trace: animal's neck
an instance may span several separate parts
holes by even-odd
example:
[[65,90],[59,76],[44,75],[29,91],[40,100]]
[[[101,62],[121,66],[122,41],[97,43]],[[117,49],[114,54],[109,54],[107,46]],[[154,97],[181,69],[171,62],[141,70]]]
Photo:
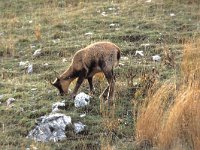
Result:
[[73,70],[71,66],[65,71],[65,72],[60,75],[60,79],[65,79],[63,80],[70,79],[73,73]]

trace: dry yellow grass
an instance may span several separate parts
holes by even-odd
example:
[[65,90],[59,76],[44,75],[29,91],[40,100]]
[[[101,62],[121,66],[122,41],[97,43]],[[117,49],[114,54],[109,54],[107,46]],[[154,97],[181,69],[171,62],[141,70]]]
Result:
[[37,25],[35,28],[35,32],[34,30],[35,33],[35,36],[38,41],[41,40],[41,25]]
[[139,145],[144,144],[144,141],[148,141],[148,146],[158,147],[160,149],[192,149],[196,150],[200,149],[200,122],[199,124],[200,116],[200,101],[200,70],[199,66],[200,60],[200,40],[196,40],[185,44],[184,49],[183,60],[181,65],[182,71],[182,78],[180,87],[176,91],[176,85],[168,82],[165,83],[153,96],[148,99],[148,104],[144,105],[140,115],[137,121],[136,130],[137,137],[136,138],[139,143]]
[[138,142],[142,142],[143,140],[147,140],[148,142],[149,143],[154,144],[153,145],[157,143],[160,129],[162,128],[162,123],[167,109],[170,104],[170,102],[168,101],[172,95],[174,90],[175,90],[175,86],[174,84],[170,84],[169,81],[162,85],[162,86],[153,96],[148,98],[146,101],[148,102],[147,107],[145,104],[143,107],[140,113],[139,112],[139,117],[137,121],[136,129],[136,140],[137,138]]

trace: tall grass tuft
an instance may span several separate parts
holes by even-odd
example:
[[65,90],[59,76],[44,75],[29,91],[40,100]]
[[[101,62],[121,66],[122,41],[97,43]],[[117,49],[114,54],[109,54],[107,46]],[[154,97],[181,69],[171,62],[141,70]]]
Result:
[[146,144],[152,146],[157,144],[158,139],[159,135],[159,131],[161,130],[163,121],[164,121],[165,112],[167,111],[171,103],[169,100],[172,96],[173,98],[173,92],[175,89],[175,85],[170,83],[168,81],[160,87],[155,94],[150,97],[146,99],[146,101],[139,114],[139,115],[136,126],[136,138],[139,143],[137,144],[142,144],[144,147]]
[[141,113],[137,121],[136,128],[136,139],[140,146],[157,147],[160,149],[200,149],[200,110],[199,111],[200,105],[200,69],[199,65],[200,61],[200,40],[195,40],[188,43],[184,45],[184,52],[181,67],[182,72],[182,76],[178,88],[175,84],[167,82],[161,86],[158,90],[152,97],[148,98],[147,103],[142,108]]

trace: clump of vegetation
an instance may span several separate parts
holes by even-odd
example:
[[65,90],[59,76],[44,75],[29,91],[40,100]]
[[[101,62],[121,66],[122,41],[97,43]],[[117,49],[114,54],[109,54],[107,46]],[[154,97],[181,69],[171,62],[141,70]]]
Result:
[[200,112],[198,108],[200,107],[199,99],[200,97],[199,90],[200,92],[200,85],[199,81],[200,71],[199,65],[200,59],[200,44],[199,39],[185,44],[184,48],[183,59],[181,66],[182,74],[181,78],[180,83],[175,83],[172,79],[164,84],[151,96],[146,100],[147,104],[145,103],[140,113],[137,121],[136,130],[136,138],[139,143],[139,146],[148,147],[157,147],[160,149],[172,149],[176,148],[191,149],[199,149],[200,145],[199,141],[200,135],[198,131],[200,130],[200,124],[198,123],[200,118]]

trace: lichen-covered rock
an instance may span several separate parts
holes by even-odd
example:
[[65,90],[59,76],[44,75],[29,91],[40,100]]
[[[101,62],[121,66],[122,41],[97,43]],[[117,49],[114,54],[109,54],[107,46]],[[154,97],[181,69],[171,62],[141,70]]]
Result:
[[17,101],[13,98],[7,98],[9,99],[5,102],[7,102],[7,106],[8,106],[15,101]]
[[43,141],[41,142],[53,141],[55,142],[63,140],[66,138],[65,132],[65,128],[66,126],[71,124],[71,117],[60,113],[54,113],[56,114],[51,114],[47,116],[43,116],[38,119],[37,121],[37,125],[34,129],[30,131],[27,137],[28,138],[34,139],[36,141]]
[[90,95],[83,93],[85,92],[82,92],[78,94],[75,98],[74,103],[75,107],[79,108],[80,107],[84,107],[88,105],[89,105],[90,100],[91,96],[88,96]]
[[57,102],[52,105],[52,112],[57,112],[61,109],[64,109],[65,107],[65,102],[63,101],[61,102]]
[[80,133],[85,130],[86,125],[82,124],[84,123],[79,122],[78,123],[74,123],[74,131],[76,134]]

